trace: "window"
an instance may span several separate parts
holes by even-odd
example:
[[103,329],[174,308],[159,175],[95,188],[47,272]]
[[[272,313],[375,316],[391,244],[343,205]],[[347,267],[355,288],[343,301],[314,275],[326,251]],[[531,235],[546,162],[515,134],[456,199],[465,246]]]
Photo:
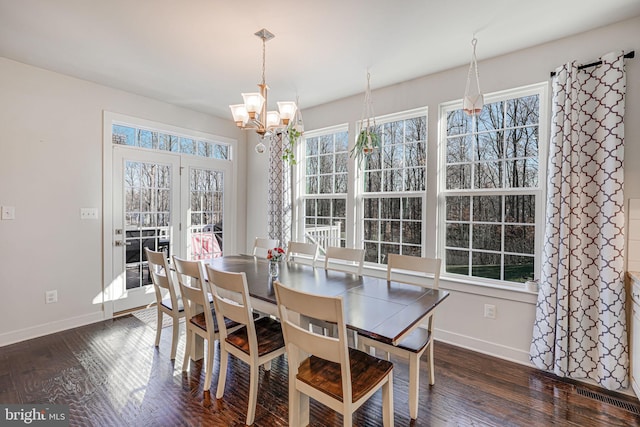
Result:
[[151,130],[119,124],[112,125],[112,143],[117,144],[150,149],[173,152],[203,157],[225,160],[231,160],[229,155],[230,149],[229,144],[185,137],[178,136]]
[[425,201],[426,170],[427,114],[426,108],[398,115],[377,118],[381,139],[381,148],[363,160],[362,220],[365,261],[378,264],[386,264],[387,253],[421,256],[423,237],[423,213]]
[[440,152],[442,163],[440,206],[441,255],[444,260],[446,273],[496,281],[523,282],[534,276],[539,255],[536,243],[536,236],[542,225],[541,199],[543,194],[543,181],[539,164],[540,153],[541,115],[545,85],[536,86],[485,97],[485,107],[478,117],[469,117],[463,113],[460,101],[441,106],[441,122],[442,126]]
[[347,166],[349,161],[348,144],[348,132],[345,126],[312,133],[305,133],[305,144],[306,161],[304,165],[304,191],[302,196],[304,217],[304,241],[318,243],[322,252],[329,246],[345,246],[347,185]]

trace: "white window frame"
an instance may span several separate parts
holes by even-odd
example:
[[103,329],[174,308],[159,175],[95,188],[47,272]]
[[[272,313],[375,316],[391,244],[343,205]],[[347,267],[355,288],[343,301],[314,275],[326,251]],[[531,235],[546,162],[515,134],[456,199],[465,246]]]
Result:
[[[310,131],[305,131],[301,142],[298,147],[296,158],[302,160],[298,162],[297,172],[296,176],[299,177],[295,186],[295,193],[298,195],[295,198],[295,212],[297,213],[295,221],[295,233],[292,233],[292,239],[298,241],[305,242],[306,238],[304,234],[306,217],[305,206],[306,199],[345,199],[345,235],[349,235],[348,231],[350,222],[349,197],[350,184],[349,183],[349,171],[351,160],[349,157],[347,168],[347,191],[344,193],[328,193],[306,194],[306,172],[307,162],[306,149],[307,139],[344,132],[348,133],[348,138],[350,138],[348,124],[341,124]],[[348,248],[352,245],[347,236],[344,242]],[[349,153],[350,144],[347,150]]]
[[[441,104],[439,108],[438,153],[439,160],[438,189],[437,254],[443,260],[442,277],[473,284],[495,286],[505,286],[511,288],[524,288],[524,283],[520,284],[516,282],[484,278],[471,275],[471,269],[468,276],[446,272],[445,258],[446,250],[446,210],[445,197],[458,195],[463,196],[508,195],[535,194],[535,213],[534,274],[535,278],[539,278],[541,265],[542,245],[544,230],[544,204],[546,192],[546,165],[548,141],[548,106],[549,102],[548,93],[548,83],[545,82],[483,95],[485,104],[534,95],[539,95],[538,150],[538,187],[521,188],[480,189],[446,190],[447,124],[447,113],[462,108],[462,99]],[[427,188],[427,192],[434,189]],[[501,250],[501,257],[505,252]]]
[[[421,232],[421,255],[424,256],[425,252],[425,248],[427,224],[426,220],[427,216],[427,192],[429,191],[427,179],[428,174],[429,138],[428,106],[413,109],[381,116],[376,116],[375,121],[377,126],[382,126],[387,123],[419,117],[424,117],[426,126],[425,139],[425,158],[424,173],[425,181],[424,186],[425,190],[406,192],[402,191],[398,192],[393,191],[369,192],[364,192],[364,167],[361,167],[354,163],[356,170],[356,175],[354,196],[356,201],[356,228],[355,233],[356,237],[357,247],[364,248],[364,200],[366,195],[375,198],[391,197],[398,198],[422,198],[422,204],[421,221],[423,225]],[[384,264],[366,262],[365,264],[369,266],[384,266]],[[358,127],[356,135],[361,131]]]

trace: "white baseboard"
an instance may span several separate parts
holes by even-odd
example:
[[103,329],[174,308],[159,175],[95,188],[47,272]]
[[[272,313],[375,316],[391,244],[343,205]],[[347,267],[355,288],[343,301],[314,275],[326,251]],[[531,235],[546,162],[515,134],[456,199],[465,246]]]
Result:
[[103,311],[96,312],[74,317],[39,325],[0,334],[0,347],[35,338],[73,328],[78,327],[105,320]]
[[434,339],[446,343],[471,350],[491,356],[521,364],[532,367],[536,367],[530,361],[529,356],[529,352],[519,349],[479,339],[464,335],[442,330],[436,328]]

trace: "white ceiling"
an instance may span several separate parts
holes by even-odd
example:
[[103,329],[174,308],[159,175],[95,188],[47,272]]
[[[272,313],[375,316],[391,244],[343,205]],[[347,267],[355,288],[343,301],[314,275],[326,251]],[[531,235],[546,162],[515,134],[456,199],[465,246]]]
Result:
[[640,0],[270,0],[0,0],[0,56],[230,119],[228,105],[241,102],[240,92],[255,91],[260,78],[262,41],[253,34],[264,26],[277,36],[267,43],[266,80],[270,87],[270,108],[275,107],[275,100],[293,100],[299,94],[301,107],[305,108],[363,92],[369,69],[373,89],[462,65],[470,61],[470,41],[475,33],[478,40],[478,56],[480,60],[539,44],[640,15]]

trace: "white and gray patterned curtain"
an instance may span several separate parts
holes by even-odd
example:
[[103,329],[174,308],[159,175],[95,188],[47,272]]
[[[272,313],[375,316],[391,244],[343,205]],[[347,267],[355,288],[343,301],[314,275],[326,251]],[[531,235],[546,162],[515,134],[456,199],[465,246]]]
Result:
[[575,63],[569,63],[557,69],[553,82],[551,137],[549,157],[545,236],[540,284],[530,356],[536,366],[564,377],[592,379],[607,389],[616,390],[628,386],[628,351],[625,313],[623,160],[625,92],[626,88],[623,54],[611,53],[602,57],[602,65],[579,70]]
[[284,247],[290,239],[292,218],[291,175],[291,167],[283,159],[283,135],[279,134],[270,138],[269,149],[269,190],[268,197],[268,230],[269,238],[279,240],[280,246]]

